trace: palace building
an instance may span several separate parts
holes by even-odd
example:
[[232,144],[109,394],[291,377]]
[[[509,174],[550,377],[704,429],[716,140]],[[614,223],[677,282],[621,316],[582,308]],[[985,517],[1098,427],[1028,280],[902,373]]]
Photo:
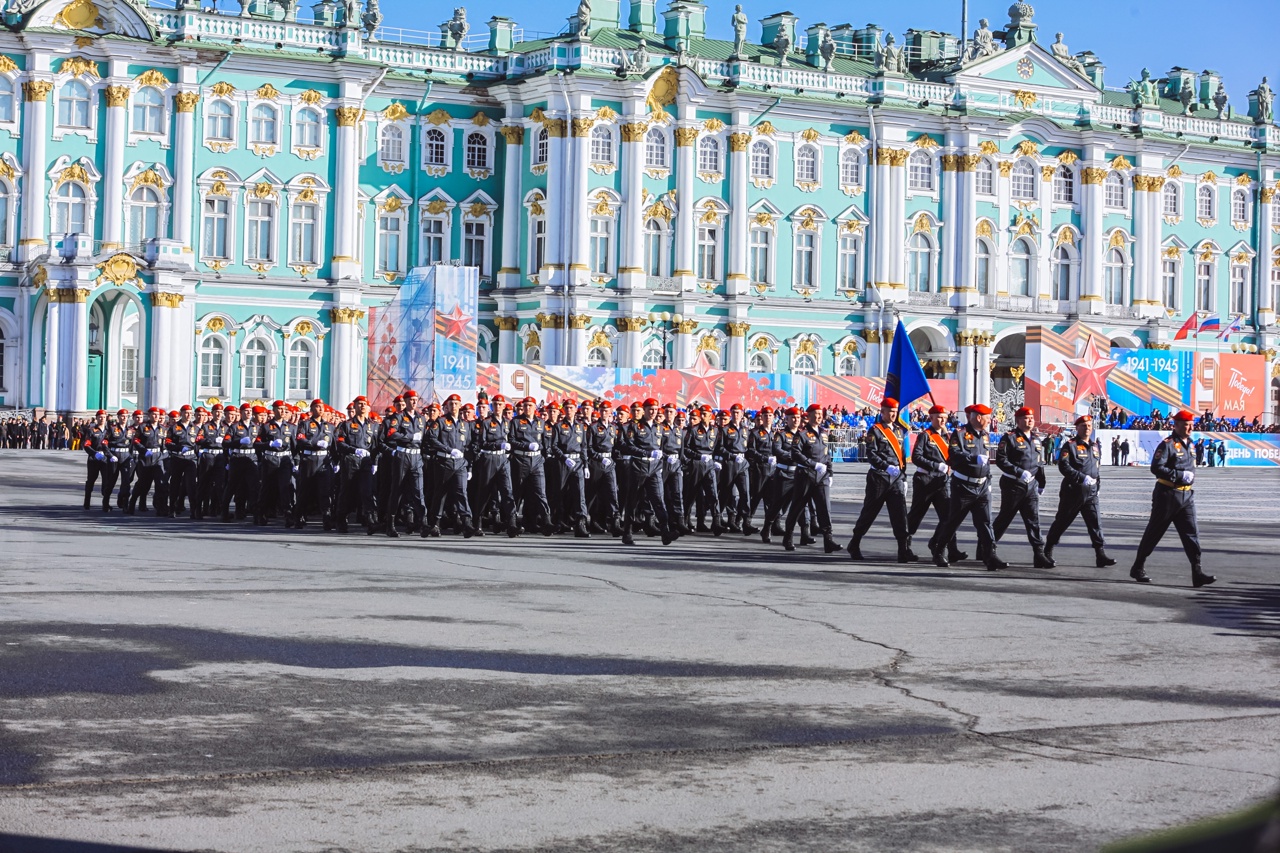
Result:
[[[1280,281],[1280,137],[1266,80],[1249,92],[1212,72],[1178,68],[1108,89],[1102,58],[1038,31],[1031,5],[1016,2],[1004,27],[957,35],[806,22],[787,12],[757,18],[693,1],[583,0],[561,34],[536,36],[499,15],[473,30],[464,9],[442,10],[438,33],[385,27],[376,0],[322,0],[307,10],[278,0],[242,0],[235,10],[148,6],[130,0],[18,0],[5,6],[0,42],[0,403],[67,412],[224,399],[350,399],[366,389],[369,309],[388,302],[411,267],[454,262],[480,269],[480,362],[636,368],[689,367],[698,357],[725,371],[882,376],[899,316],[932,376],[958,379],[962,404],[1000,390],[1022,362],[1028,327],[1088,323],[1125,348],[1193,347],[1172,337],[1193,310],[1242,322],[1229,344],[1274,358]],[[705,37],[711,12],[732,23],[732,42]]]

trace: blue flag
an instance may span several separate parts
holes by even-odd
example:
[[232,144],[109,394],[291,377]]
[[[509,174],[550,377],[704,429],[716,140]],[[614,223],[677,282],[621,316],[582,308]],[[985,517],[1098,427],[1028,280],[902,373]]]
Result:
[[910,338],[901,320],[899,319],[893,340],[886,378],[885,396],[897,399],[899,403],[899,420],[904,426],[910,422],[906,414],[909,405],[920,398],[930,394],[930,386]]

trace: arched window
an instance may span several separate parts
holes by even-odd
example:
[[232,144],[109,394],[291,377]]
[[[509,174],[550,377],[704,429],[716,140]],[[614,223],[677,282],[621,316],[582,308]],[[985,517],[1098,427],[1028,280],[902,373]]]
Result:
[[132,246],[138,246],[159,236],[159,229],[161,202],[154,188],[142,186],[133,191],[129,198],[127,241]]
[[609,349],[601,347],[595,347],[590,349],[587,355],[587,367],[601,368],[609,366],[611,358]]
[[1107,304],[1116,305],[1126,305],[1126,277],[1125,258],[1121,249],[1115,248],[1108,251],[1104,261],[1104,299]]
[[862,238],[861,234],[841,228],[837,250],[837,275],[836,282],[838,291],[845,292],[859,289],[861,278],[861,258]]
[[836,375],[847,377],[858,376],[858,370],[859,360],[856,356],[846,354],[839,357],[836,362]]
[[642,355],[641,366],[644,369],[654,370],[661,369],[664,363],[662,345],[656,341],[651,341],[645,348]]
[[1071,300],[1071,254],[1065,246],[1060,246],[1054,252],[1052,264],[1051,298],[1055,300]]
[[817,148],[811,145],[804,145],[797,148],[795,164],[796,178],[797,183],[817,183]]
[[445,166],[447,162],[446,157],[447,152],[446,143],[446,134],[438,128],[429,128],[424,135],[424,165],[429,166]]
[[707,366],[713,369],[720,369],[720,352],[716,349],[707,349],[700,352],[698,357],[706,361]]
[[662,130],[655,127],[647,131],[644,138],[645,150],[645,169],[668,169],[668,163],[666,137]]
[[979,293],[985,295],[991,292],[990,270],[991,266],[991,250],[989,244],[984,240],[980,239],[976,241],[975,252],[976,264],[975,285]]
[[15,102],[15,92],[13,84],[7,76],[0,75],[0,123],[14,122],[16,113]]
[[840,158],[840,184],[844,187],[862,187],[862,155],[857,149],[848,148],[843,151]]
[[794,284],[797,288],[815,288],[818,283],[818,246],[817,235],[814,231],[802,230],[795,233],[794,238],[793,278]]
[[1250,310],[1249,302],[1250,290],[1250,268],[1245,265],[1233,263],[1230,268],[1229,299],[1229,312],[1235,314],[1248,314]]
[[1163,215],[1173,217],[1177,217],[1181,216],[1181,198],[1180,185],[1173,181],[1168,181],[1163,188],[1162,192],[1163,208]]
[[140,133],[157,135],[163,132],[164,96],[154,87],[142,87],[134,97],[133,104],[133,131]]
[[922,234],[916,234],[911,237],[908,246],[908,285],[910,290],[918,292],[931,292],[933,280],[932,271],[932,245],[926,236]]
[[[539,129],[536,135],[532,157],[532,165],[543,165],[548,162],[549,152],[549,134],[545,127]],[[441,164],[443,164],[443,147],[441,149]],[[443,133],[440,133],[441,145],[443,146]]]
[[910,190],[932,191],[934,187],[933,168],[932,158],[926,153],[918,150],[911,153],[908,162],[908,186]]
[[199,359],[200,395],[219,395],[224,393],[223,387],[225,352],[225,345],[221,337],[215,336],[208,336],[201,343]]
[[1201,261],[1196,264],[1195,292],[1196,310],[1207,311],[1215,310],[1214,290],[1215,264],[1210,261]]
[[71,80],[64,84],[59,93],[58,123],[61,127],[83,129],[90,127],[90,94],[88,88],[82,83],[77,80]]
[[995,195],[994,170],[992,162],[984,158],[978,162],[975,172],[975,188],[977,193],[983,195]]
[[702,173],[721,174],[720,153],[720,147],[718,142],[714,137],[705,136],[698,141],[698,171]]
[[1011,197],[1016,200],[1034,200],[1036,196],[1037,170],[1031,162],[1025,159],[1017,162],[1012,170],[1010,188]]
[[465,147],[466,161],[466,168],[473,170],[484,170],[488,168],[488,141],[483,133],[474,132],[467,135]]
[[1053,182],[1053,199],[1055,203],[1068,204],[1074,203],[1074,193],[1075,179],[1074,174],[1066,165],[1059,165],[1054,173]]
[[293,398],[311,398],[313,389],[312,380],[314,373],[312,361],[313,351],[309,342],[301,338],[297,338],[290,344],[287,361],[287,382],[286,397]]
[[817,360],[812,356],[808,354],[800,354],[793,361],[791,372],[796,375],[809,376],[817,374],[818,370]]
[[1018,239],[1011,248],[1010,259],[1010,273],[1009,294],[1020,296],[1032,296],[1032,267],[1034,250],[1027,239]]
[[[530,272],[535,274],[544,266],[546,258],[547,223],[545,216],[532,216],[530,222]],[[443,224],[441,221],[439,228],[442,234],[434,239],[438,240],[437,260],[427,263],[440,261],[439,255],[442,250],[443,236],[442,238]]]
[[302,148],[321,148],[321,117],[317,111],[309,108],[304,108],[298,112],[295,118],[295,131],[294,146]]
[[246,344],[243,360],[242,381],[242,398],[260,398],[270,396],[268,386],[268,361],[270,351],[266,343],[260,339],[254,339]]
[[774,177],[773,147],[765,140],[757,140],[752,145],[750,155],[750,178],[768,180]]
[[381,160],[386,163],[397,164],[404,162],[404,133],[398,126],[388,125],[382,129],[379,148]]
[[523,363],[530,365],[541,365],[541,351],[539,346],[526,346],[524,352]]
[[275,108],[261,103],[252,110],[250,124],[250,144],[275,145],[278,141],[278,115]]
[[1197,190],[1197,194],[1196,215],[1198,219],[1209,220],[1215,219],[1215,194],[1214,187],[1208,184],[1201,184]]
[[53,225],[52,230],[54,234],[81,233],[86,231],[87,221],[87,198],[86,191],[79,183],[68,181],[55,190],[53,206]]
[[644,243],[644,262],[646,275],[657,277],[663,277],[667,275],[664,260],[664,253],[666,238],[666,231],[662,221],[656,218],[650,218],[645,222]]
[[614,165],[614,150],[612,134],[607,126],[597,126],[592,129],[590,139],[590,155],[592,164],[608,166]]
[[14,208],[13,201],[13,190],[6,181],[0,181],[0,246],[12,246],[13,242],[10,224],[10,215]]
[[1122,209],[1126,207],[1126,195],[1125,178],[1121,173],[1113,170],[1109,172],[1104,180],[1103,191],[1105,208]]
[[757,351],[751,355],[748,366],[748,372],[757,373],[773,373],[772,362],[770,356],[766,353]]
[[206,112],[206,136],[209,140],[218,141],[234,141],[234,107],[226,101],[217,100],[210,103]]
[[1243,189],[1235,189],[1232,194],[1231,219],[1233,223],[1247,223],[1249,219],[1250,205],[1248,192]]

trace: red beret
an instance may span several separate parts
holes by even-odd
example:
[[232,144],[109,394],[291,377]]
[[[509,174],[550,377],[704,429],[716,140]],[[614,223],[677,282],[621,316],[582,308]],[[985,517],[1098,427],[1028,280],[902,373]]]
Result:
[[989,415],[993,412],[990,407],[983,404],[972,404],[966,407],[965,412],[968,414],[976,414]]
[[272,408],[281,407],[285,407],[286,403],[281,400],[276,400],[271,404]]
[[659,402],[653,398],[648,398],[641,404],[645,407],[655,407],[659,406]]
[[475,406],[471,403],[467,403],[462,406],[462,410],[467,411],[474,410]]
[[612,408],[612,404],[606,400],[601,402],[600,402],[597,408],[603,409],[607,409]]
[[147,412],[149,414],[157,414],[162,413],[161,409],[153,406],[148,409]]
[[179,410],[184,412],[193,410],[192,406],[188,404],[184,404]]
[[758,410],[760,414],[770,414],[774,411],[770,406],[765,406]]
[[240,410],[252,410],[253,407],[250,403],[246,402],[240,406]]
[[493,395],[492,402],[495,403],[506,402],[506,398],[501,394]]
[[[678,408],[677,404],[673,402],[668,402],[661,405],[665,409],[674,409]],[[647,401],[645,405],[648,405]]]
[[417,391],[410,389],[405,391],[403,395],[404,399],[407,400],[410,398],[414,398],[418,397]]
[[947,414],[947,408],[941,405],[933,405],[929,410],[929,415],[940,414]]
[[817,403],[813,403],[808,406],[807,412],[819,412],[823,411],[823,406]]
[[216,403],[212,406],[212,411],[221,411],[224,407],[220,404]]
[[128,415],[128,410],[123,408],[117,410],[116,414],[119,415],[124,414]]
[[1196,416],[1193,412],[1183,409],[1176,413],[1172,418],[1176,421],[1194,421]]
[[140,416],[144,413],[140,409],[138,410],[134,410],[133,415],[136,416]]
[[1076,426],[1082,423],[1088,424],[1092,422],[1092,416],[1087,414],[1079,416],[1074,422]]
[[1015,415],[1019,417],[1026,415],[1034,415],[1033,409],[1027,406],[1022,406],[1016,410]]
[[398,402],[404,402],[404,398],[402,395],[398,395],[393,398],[393,403]]
[[179,416],[179,412],[177,411],[170,411],[169,413],[170,417],[174,417],[175,418]]
[[454,402],[452,401],[462,402],[460,395],[456,394],[451,394],[446,398],[446,402]]
[[520,401],[521,404],[536,404],[537,401],[531,396],[527,396]]
[[253,406],[252,409],[253,414],[261,414],[267,412],[266,408],[262,406]]
[[802,410],[797,407],[793,406],[785,410],[786,415],[798,415],[802,414]]
[[314,406],[319,405],[324,406],[324,401],[318,398],[311,401],[311,405]]
[[503,407],[503,411],[511,411],[513,410],[513,406],[509,403],[505,403]]
[[208,410],[207,410],[202,406],[196,408],[196,413],[203,413],[208,414]]
[[883,398],[881,405],[882,408],[898,408],[899,404],[897,399],[887,396]]
[[96,411],[96,415],[105,415],[106,411],[102,409],[100,409]]
[[744,407],[739,403],[735,403],[730,407],[730,411],[744,411]]

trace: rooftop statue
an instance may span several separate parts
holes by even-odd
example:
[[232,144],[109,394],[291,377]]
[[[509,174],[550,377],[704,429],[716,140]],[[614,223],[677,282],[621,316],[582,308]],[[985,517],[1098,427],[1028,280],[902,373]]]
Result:
[[1267,124],[1273,120],[1273,107],[1274,95],[1268,84],[1268,78],[1264,76],[1257,89],[1249,93],[1256,98],[1257,110],[1254,119],[1256,124]]
[[580,36],[585,36],[589,35],[592,16],[592,8],[590,0],[580,0],[575,18],[575,33]]
[[832,65],[836,50],[836,45],[832,36],[830,30],[824,29],[819,47],[819,53],[823,61],[823,71],[829,73],[832,69]]
[[772,45],[779,54],[779,65],[783,67],[787,66],[788,62],[788,55],[790,51],[792,42],[790,37],[785,27],[780,27]]
[[993,55],[998,52],[992,32],[989,27],[989,20],[985,18],[979,20],[979,29],[975,30],[972,40],[969,44],[963,60],[966,64],[985,57]]
[[1130,81],[1127,88],[1131,95],[1135,107],[1158,106],[1158,95],[1155,83],[1151,79],[1150,71],[1144,67],[1140,81]]
[[748,23],[748,19],[743,10],[742,5],[738,4],[732,17],[732,25],[734,33],[734,39],[733,58],[745,58],[745,47]]
[[886,37],[885,43],[877,48],[876,65],[877,69],[883,73],[898,74],[904,73],[906,69],[906,63],[902,48],[895,47],[895,38],[891,32]]
[[1071,55],[1069,49],[1063,42],[1064,33],[1058,32],[1055,41],[1051,46],[1051,53],[1057,61],[1079,75],[1085,78],[1086,74],[1083,65]]
[[1228,102],[1229,99],[1223,83],[1219,80],[1217,88],[1213,96],[1213,101],[1214,105],[1217,110],[1217,119],[1223,119],[1225,115]]

